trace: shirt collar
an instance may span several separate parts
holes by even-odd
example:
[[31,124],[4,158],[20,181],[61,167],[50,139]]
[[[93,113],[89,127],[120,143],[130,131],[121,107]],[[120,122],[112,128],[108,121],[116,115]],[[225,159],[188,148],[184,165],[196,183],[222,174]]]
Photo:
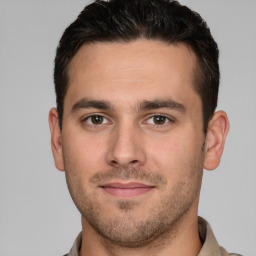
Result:
[[200,217],[198,217],[198,222],[199,234],[200,238],[203,243],[203,245],[198,256],[203,256],[222,255],[220,251],[225,250],[219,246],[211,228],[208,222],[202,218]]

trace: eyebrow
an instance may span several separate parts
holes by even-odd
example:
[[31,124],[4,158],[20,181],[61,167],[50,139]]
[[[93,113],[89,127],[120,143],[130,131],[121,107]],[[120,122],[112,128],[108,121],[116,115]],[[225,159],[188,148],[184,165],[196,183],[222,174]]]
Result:
[[[144,101],[140,103],[135,107],[138,112],[143,111],[156,110],[154,109],[166,108],[171,109],[184,113],[186,109],[185,110],[185,106],[172,99],[154,99],[156,100]],[[104,110],[108,110],[113,109],[113,108],[110,102],[102,100],[93,100],[85,98],[82,98],[74,104],[71,110],[72,113],[79,111],[81,109],[92,108]]]
[[104,110],[108,110],[112,108],[110,103],[105,101],[99,100],[91,100],[84,98],[83,98],[74,104],[71,110],[71,112],[76,112],[81,109],[90,108],[94,108]]
[[156,109],[165,108],[176,110],[182,113],[184,113],[186,109],[184,105],[175,101],[172,99],[163,99],[165,100],[159,99],[154,99],[156,100],[148,101],[144,101],[138,105],[138,111],[145,111],[152,110]]

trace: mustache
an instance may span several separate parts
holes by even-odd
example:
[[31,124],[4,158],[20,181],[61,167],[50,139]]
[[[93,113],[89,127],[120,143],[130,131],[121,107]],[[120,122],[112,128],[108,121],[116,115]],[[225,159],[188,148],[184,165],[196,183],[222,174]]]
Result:
[[125,180],[134,179],[138,181],[147,182],[158,185],[166,185],[167,183],[167,179],[162,174],[146,170],[139,168],[134,167],[130,168],[121,168],[115,167],[113,168],[108,170],[108,171],[96,173],[90,178],[90,182],[95,185],[96,185],[109,182],[114,179],[118,179]]

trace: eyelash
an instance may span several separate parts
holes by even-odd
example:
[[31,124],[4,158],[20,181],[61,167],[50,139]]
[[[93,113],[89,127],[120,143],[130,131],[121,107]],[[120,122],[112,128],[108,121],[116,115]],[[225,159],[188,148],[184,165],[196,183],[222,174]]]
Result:
[[[149,120],[152,119],[154,120],[151,124],[152,125],[159,128],[164,127],[170,123],[173,123],[174,121],[174,119],[162,114],[154,114],[154,115],[149,117],[149,119],[148,117],[146,121],[149,125]],[[153,119],[157,118],[164,119],[164,123],[162,124],[157,124],[154,122],[156,120]]]
[[[86,122],[90,124],[89,125],[97,126],[102,125],[107,125],[107,121],[106,123],[104,120],[106,120],[111,123],[107,118],[100,114],[94,114],[92,115],[87,116],[81,120],[83,121],[81,122]],[[93,117],[95,118],[100,117],[98,118],[102,118],[104,119],[103,122],[104,123],[95,124],[94,125],[92,121],[89,123],[88,120],[93,118]]]
[[[151,115],[142,123],[144,124],[148,124],[158,128],[160,128],[164,127],[170,123],[174,123],[175,122],[174,118],[172,118],[163,114],[153,114],[155,115]],[[84,122],[88,122],[86,123],[93,126],[106,125],[113,123],[107,118],[104,115],[100,114],[94,114],[87,116],[82,119],[81,121]],[[164,119],[164,123],[162,124],[149,123],[149,120],[152,119],[154,120],[154,118],[162,118]],[[96,124],[91,120],[89,123],[88,119],[89,120],[93,118],[98,118],[96,117],[104,119],[103,120],[102,123]]]

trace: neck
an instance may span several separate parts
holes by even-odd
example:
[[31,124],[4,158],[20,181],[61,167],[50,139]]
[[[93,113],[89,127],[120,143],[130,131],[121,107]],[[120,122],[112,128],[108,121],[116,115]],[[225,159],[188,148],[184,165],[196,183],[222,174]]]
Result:
[[81,249],[78,256],[92,256],[96,255],[107,256],[120,256],[118,255],[127,256],[149,256],[154,255],[163,256],[167,255],[178,256],[196,256],[199,254],[202,244],[199,237],[198,228],[198,219],[196,214],[188,213],[182,217],[176,227],[169,232],[167,232],[156,239],[145,244],[139,247],[133,248],[132,246],[128,247],[121,246],[114,243],[106,239],[101,236],[88,224],[86,220],[82,218],[82,225],[83,229],[82,236],[82,242]]

